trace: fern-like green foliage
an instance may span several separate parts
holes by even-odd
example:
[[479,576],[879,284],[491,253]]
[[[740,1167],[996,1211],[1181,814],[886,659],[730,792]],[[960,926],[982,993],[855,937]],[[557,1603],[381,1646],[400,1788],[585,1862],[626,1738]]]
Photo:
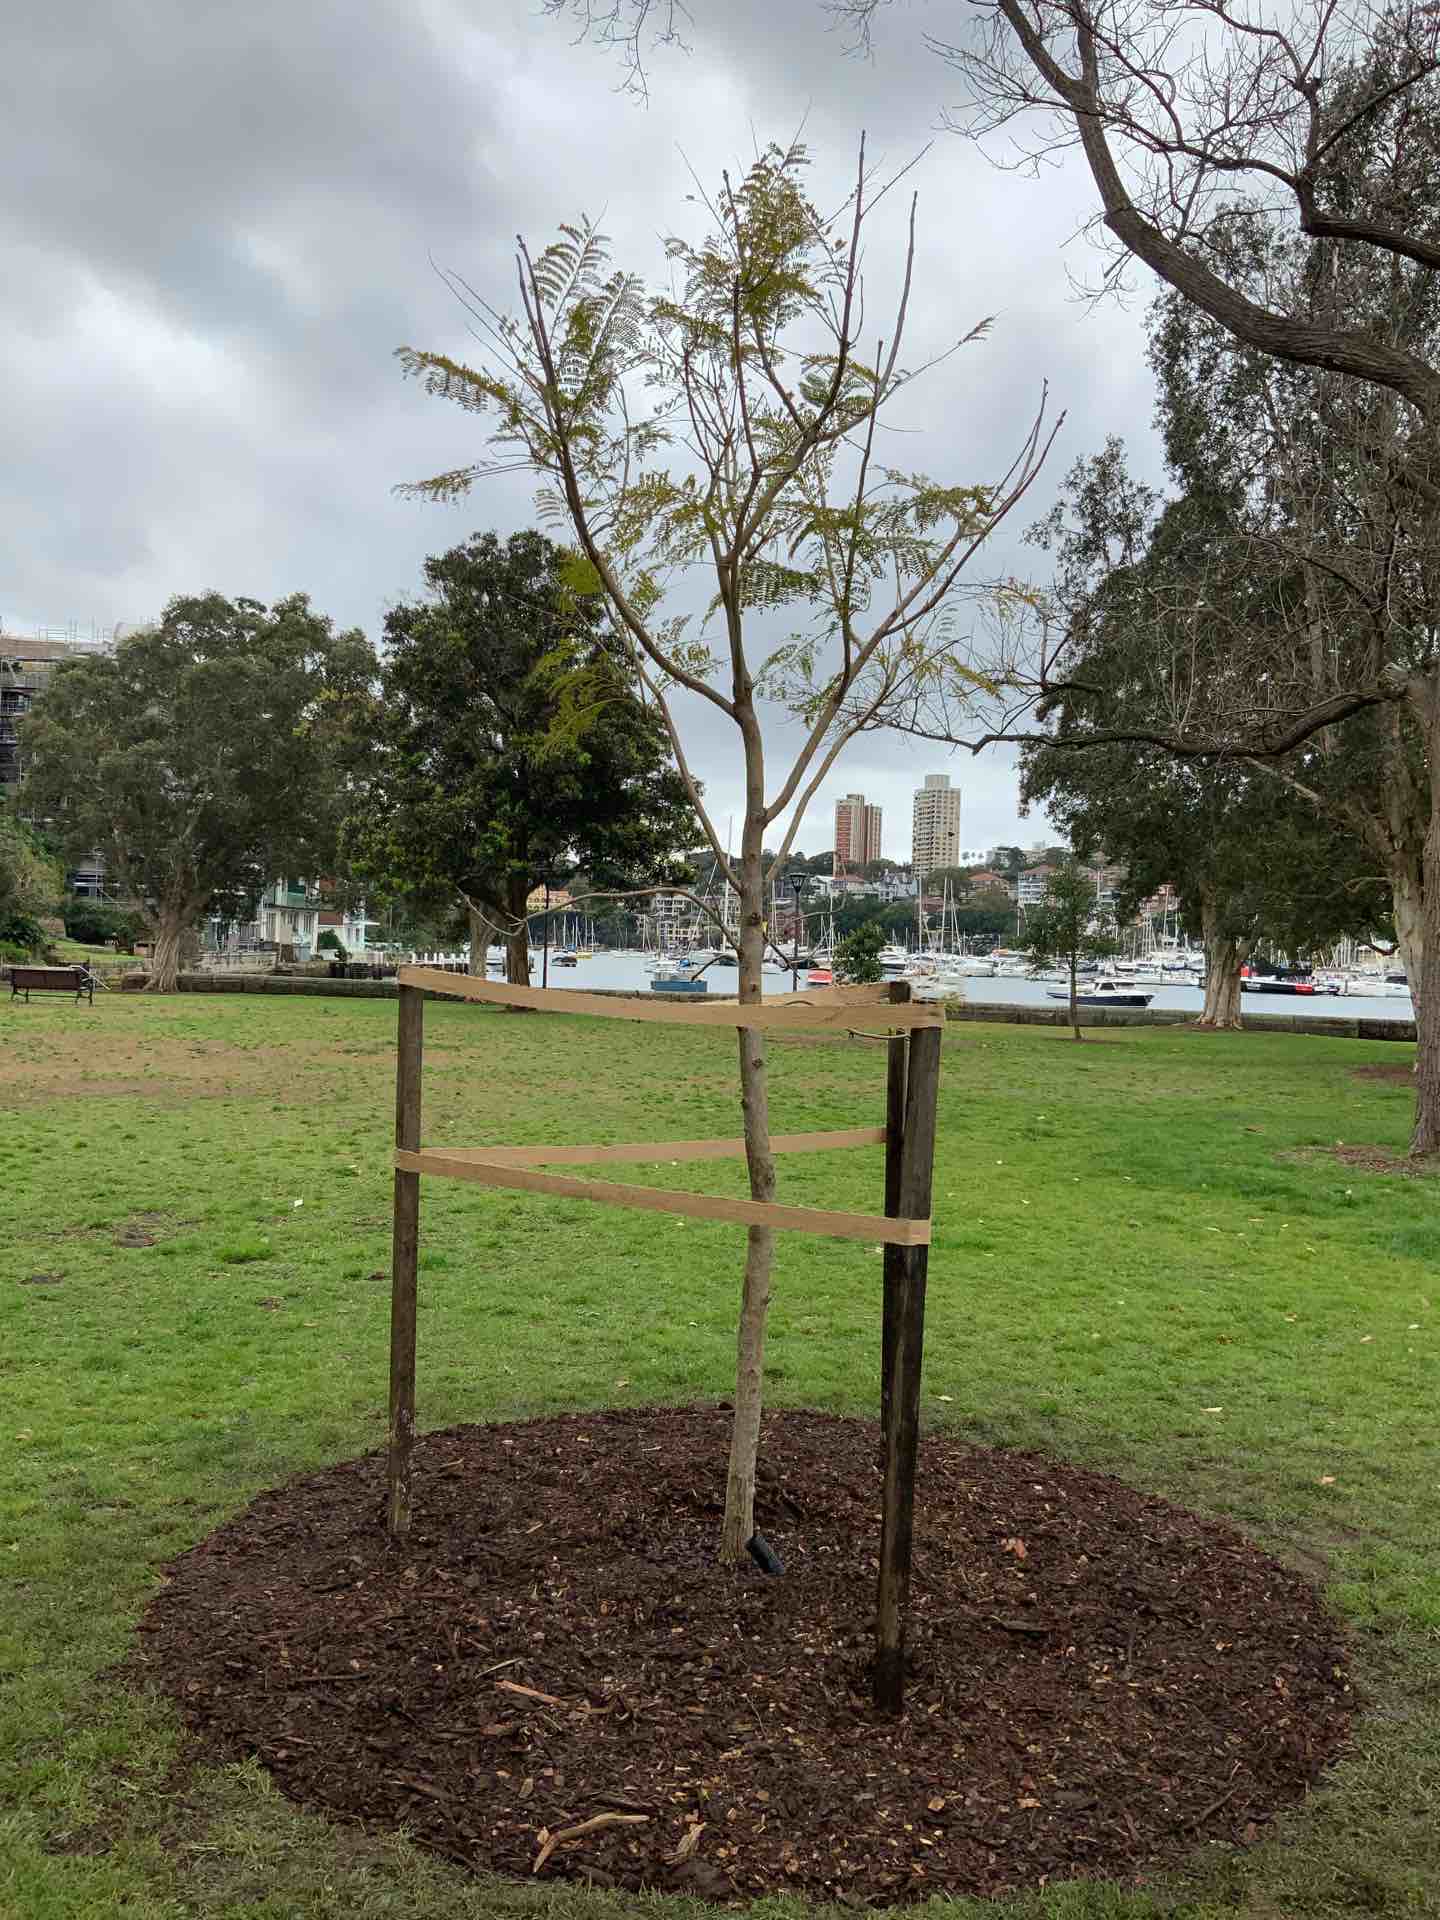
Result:
[[[578,536],[589,591],[603,594],[655,690],[676,679],[735,685],[733,650],[745,619],[785,615],[796,630],[776,647],[773,630],[752,684],[812,725],[883,708],[885,694],[944,684],[951,702],[985,683],[959,661],[961,622],[946,615],[944,591],[926,597],[953,565],[958,542],[981,538],[998,508],[994,487],[945,482],[872,460],[875,419],[912,378],[892,351],[862,350],[855,201],[830,217],[810,198],[805,147],[770,145],[737,177],[695,201],[708,216],[699,235],[672,234],[664,244],[669,283],[652,291],[614,260],[611,239],[587,218],[567,224],[537,256],[520,250],[521,311],[503,315],[454,280],[486,351],[474,366],[443,354],[401,348],[400,366],[428,392],[490,420],[489,457],[403,489],[444,501],[464,495],[485,475],[520,467],[534,474],[540,519],[567,542]],[[665,603],[697,571],[707,579],[705,630],[695,635]],[[876,633],[901,602],[907,611],[882,644]]]

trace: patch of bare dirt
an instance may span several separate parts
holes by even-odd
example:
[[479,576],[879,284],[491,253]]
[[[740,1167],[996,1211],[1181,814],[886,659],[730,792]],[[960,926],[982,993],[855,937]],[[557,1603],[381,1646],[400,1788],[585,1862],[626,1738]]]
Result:
[[[373,1070],[352,1046],[295,1046],[287,1049],[285,1074],[277,1080],[274,1051],[260,1044],[229,1047],[218,1041],[202,1043],[150,1033],[132,1036],[114,1027],[102,1033],[77,1027],[74,1032],[47,1032],[44,1050],[11,1048],[0,1053],[0,1105],[39,1106],[54,1101],[136,1099],[167,1103],[201,1100],[263,1098],[282,1105],[309,1104],[337,1087],[353,1085],[355,1073]],[[427,1049],[427,1066],[439,1071],[464,1058],[453,1050]],[[377,1052],[393,1057],[392,1047]]]
[[1279,1159],[1305,1163],[1320,1159],[1331,1160],[1355,1172],[1383,1174],[1408,1178],[1426,1178],[1440,1175],[1440,1154],[1410,1156],[1379,1145],[1366,1143],[1338,1144],[1329,1147],[1315,1146],[1298,1149],[1279,1155]]
[[1413,1088],[1415,1077],[1413,1067],[1406,1065],[1394,1065],[1379,1063],[1373,1063],[1352,1069],[1353,1078],[1381,1082]]
[[173,1231],[173,1226],[163,1214],[144,1213],[132,1217],[117,1228],[112,1238],[113,1244],[119,1247],[140,1249],[154,1246],[167,1231]]

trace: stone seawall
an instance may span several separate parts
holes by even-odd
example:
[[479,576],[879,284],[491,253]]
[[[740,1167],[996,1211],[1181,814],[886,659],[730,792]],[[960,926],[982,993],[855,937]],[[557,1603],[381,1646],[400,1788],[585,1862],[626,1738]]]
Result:
[[[1243,1014],[1245,1032],[1279,1032],[1318,1036],[1413,1042],[1417,1038],[1414,1019],[1383,1019],[1321,1015],[1290,1015],[1253,1013],[1247,1008]],[[947,1005],[948,1019],[955,1022],[971,1021],[1069,1027],[1069,1013],[1066,1005],[1036,1006],[958,1001]],[[1083,1007],[1078,1010],[1081,1027],[1194,1025],[1194,1011],[1179,1009]]]
[[[343,997],[397,998],[399,989],[395,978],[378,980],[355,980],[255,972],[229,971],[225,972],[188,972],[179,975],[178,986],[181,992],[232,992],[309,995]],[[647,990],[587,988],[586,992],[598,997],[649,1001],[657,997]],[[735,994],[712,994],[698,998],[701,1005],[735,1001]]]
[[[277,975],[273,973],[200,973],[183,973],[178,980],[181,992],[241,992],[394,999],[399,991],[395,979],[375,981]],[[1246,1009],[1243,1030],[1414,1043],[1417,1031],[1413,1019],[1381,1019],[1346,1016],[1253,1013]],[[956,1000],[947,1005],[947,1018],[953,1022],[982,1022],[1024,1025],[1069,1026],[1068,1010],[1064,1005],[1038,1006]],[[1185,1010],[1101,1008],[1080,1008],[1081,1027],[1193,1025],[1194,1013]],[[650,1000],[655,996],[644,990],[584,989],[607,998]],[[706,995],[701,1004],[724,1003],[735,995]]]

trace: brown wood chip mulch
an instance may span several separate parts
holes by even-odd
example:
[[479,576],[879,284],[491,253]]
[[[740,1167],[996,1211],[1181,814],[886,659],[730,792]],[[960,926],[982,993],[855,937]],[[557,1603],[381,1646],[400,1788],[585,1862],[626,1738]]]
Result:
[[1082,1874],[1135,1880],[1208,1840],[1251,1841],[1272,1812],[1297,1800],[1344,1741],[1353,1710],[1342,1637],[1308,1584],[1235,1533],[1112,1480],[1027,1453],[975,1450],[940,1432],[921,1444],[908,1710],[902,1722],[878,1720],[867,1700],[881,1481],[875,1425],[806,1411],[767,1417],[757,1523],[785,1564],[780,1577],[715,1564],[729,1422],[724,1408],[587,1413],[432,1433],[416,1444],[414,1532],[403,1552],[385,1542],[383,1458],[351,1460],[269,1492],[174,1562],[143,1620],[129,1675],[169,1696],[212,1754],[255,1753],[293,1800],[348,1821],[408,1828],[418,1842],[471,1867],[734,1899],[783,1889],[870,1906],[941,1892],[991,1894]]

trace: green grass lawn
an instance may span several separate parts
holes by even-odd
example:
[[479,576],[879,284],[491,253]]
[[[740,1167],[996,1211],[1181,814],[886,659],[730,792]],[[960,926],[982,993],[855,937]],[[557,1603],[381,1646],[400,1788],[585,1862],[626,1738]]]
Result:
[[[105,996],[0,1009],[0,1859],[0,1915],[178,1917],[463,1916],[619,1910],[620,1897],[477,1882],[389,1837],[336,1830],[282,1801],[259,1770],[178,1767],[174,1721],[107,1682],[163,1563],[256,1493],[293,1473],[379,1445],[385,1426],[394,1002],[311,998]],[[1137,1894],[1096,1886],[1053,1889],[1006,1911],[1063,1920],[1440,1913],[1440,1447],[1440,1181],[1356,1172],[1323,1150],[1339,1141],[1403,1147],[1412,1103],[1403,1083],[1356,1076],[1365,1064],[1408,1065],[1410,1048],[1280,1035],[1200,1036],[1183,1029],[1109,1029],[1082,1046],[1053,1029],[961,1026],[945,1038],[927,1346],[926,1416],[982,1441],[1042,1447],[1221,1516],[1314,1575],[1352,1626],[1367,1709],[1353,1750],[1309,1802],[1243,1855],[1212,1849],[1184,1876]],[[578,1406],[682,1400],[726,1392],[742,1244],[737,1229],[432,1181],[423,1190],[419,1404],[422,1427]],[[427,1008],[426,1143],[601,1141],[738,1133],[733,1037],[600,1021],[519,1018],[447,1002]],[[874,1411],[881,1257],[865,1245],[780,1236],[767,1372],[772,1401]],[[883,1050],[797,1038],[771,1047],[776,1129],[860,1126],[883,1120]],[[878,1212],[882,1153],[868,1149],[782,1162],[782,1199]],[[738,1193],[738,1162],[621,1169],[617,1177]],[[695,1903],[654,1899],[671,1920]]]
[[130,950],[120,950],[104,945],[89,944],[66,937],[62,937],[50,942],[51,947],[62,963],[84,963],[88,965],[99,965],[107,963],[113,966],[134,960],[136,956]]

